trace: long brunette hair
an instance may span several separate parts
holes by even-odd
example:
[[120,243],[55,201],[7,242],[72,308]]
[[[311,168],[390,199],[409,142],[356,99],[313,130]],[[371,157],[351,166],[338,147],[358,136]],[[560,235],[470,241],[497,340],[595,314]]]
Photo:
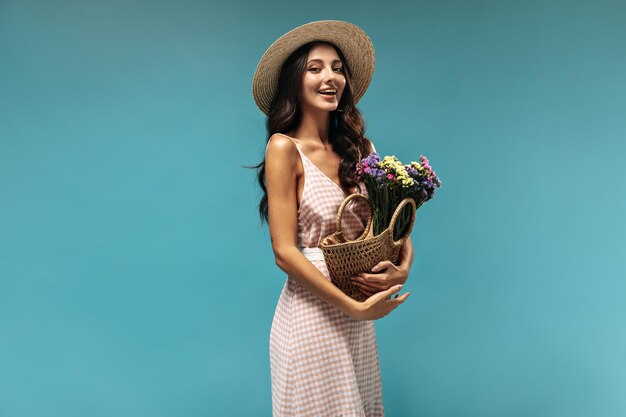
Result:
[[[328,44],[336,50],[343,64],[346,84],[337,110],[330,112],[329,140],[334,149],[341,159],[339,170],[339,177],[341,185],[349,190],[358,185],[355,175],[355,164],[370,153],[370,140],[364,136],[365,126],[363,118],[359,110],[355,107],[351,81],[351,73],[346,60],[339,48],[330,42],[320,41],[314,41],[300,47],[285,61],[279,76],[277,93],[270,107],[266,122],[267,135],[266,144],[273,134],[287,132],[295,129],[301,121],[300,91],[302,78],[306,69],[307,58],[312,47],[319,44]],[[265,181],[265,157],[262,162],[254,166],[246,166],[258,170],[257,179],[263,194],[258,206],[261,221],[269,224],[267,191]]]

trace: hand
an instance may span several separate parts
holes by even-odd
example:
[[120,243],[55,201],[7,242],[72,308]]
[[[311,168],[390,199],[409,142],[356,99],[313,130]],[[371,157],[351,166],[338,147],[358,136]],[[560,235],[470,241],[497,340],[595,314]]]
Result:
[[396,294],[395,298],[391,298],[393,294],[398,293],[401,289],[403,285],[396,285],[384,291],[379,292],[373,295],[362,302],[357,302],[355,299],[349,315],[356,320],[373,320],[384,317],[405,301],[410,296],[410,291],[400,296]]
[[351,282],[358,286],[363,293],[369,297],[381,291],[387,290],[395,285],[404,284],[408,277],[408,269],[401,265],[398,266],[388,260],[380,262],[372,268],[372,272],[379,272],[374,274],[366,273],[360,273],[351,278]]

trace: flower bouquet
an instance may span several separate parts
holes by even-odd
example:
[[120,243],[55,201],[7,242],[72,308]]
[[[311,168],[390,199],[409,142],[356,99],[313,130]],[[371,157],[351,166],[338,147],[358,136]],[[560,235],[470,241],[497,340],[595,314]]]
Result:
[[[441,182],[425,156],[421,155],[418,162],[413,161],[409,164],[403,165],[394,155],[385,157],[381,160],[377,153],[373,152],[356,164],[356,178],[365,184],[373,210],[373,236],[378,235],[390,225],[390,221],[396,208],[406,198],[412,198],[416,204],[415,211],[425,202],[431,199],[435,193],[435,188],[441,187]],[[394,239],[405,234],[413,215],[406,207],[400,213],[394,227],[393,235]]]
[[[350,277],[362,272],[369,272],[374,265],[383,260],[397,261],[402,247],[413,227],[417,208],[434,196],[434,188],[442,186],[440,181],[424,156],[420,156],[420,162],[412,162],[408,165],[403,165],[393,156],[385,156],[381,162],[379,155],[374,152],[356,164],[356,178],[364,183],[369,194],[369,198],[362,194],[352,194],[345,198],[338,210],[336,221],[336,231],[323,239],[320,244],[332,282],[345,293],[360,302],[367,298],[354,283],[350,282]],[[346,237],[341,226],[341,221],[345,207],[351,201],[358,198],[366,200],[370,208],[370,212],[365,229],[357,239],[351,240]]]

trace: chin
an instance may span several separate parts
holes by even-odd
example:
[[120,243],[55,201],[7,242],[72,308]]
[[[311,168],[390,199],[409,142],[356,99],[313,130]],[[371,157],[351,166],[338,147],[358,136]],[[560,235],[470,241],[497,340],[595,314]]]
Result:
[[310,106],[319,111],[331,112],[334,111],[339,107],[337,106],[322,106],[317,105],[313,106]]
[[334,111],[339,107],[338,104],[326,103],[321,103],[317,100],[312,101],[314,102],[308,102],[308,107],[319,111],[323,111],[330,112]]

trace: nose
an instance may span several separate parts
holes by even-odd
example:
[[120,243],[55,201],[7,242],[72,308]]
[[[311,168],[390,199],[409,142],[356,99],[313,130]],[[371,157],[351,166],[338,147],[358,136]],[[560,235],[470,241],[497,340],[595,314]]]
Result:
[[325,78],[325,83],[328,87],[329,88],[337,88],[339,84],[341,75],[337,73],[331,69],[327,74]]

